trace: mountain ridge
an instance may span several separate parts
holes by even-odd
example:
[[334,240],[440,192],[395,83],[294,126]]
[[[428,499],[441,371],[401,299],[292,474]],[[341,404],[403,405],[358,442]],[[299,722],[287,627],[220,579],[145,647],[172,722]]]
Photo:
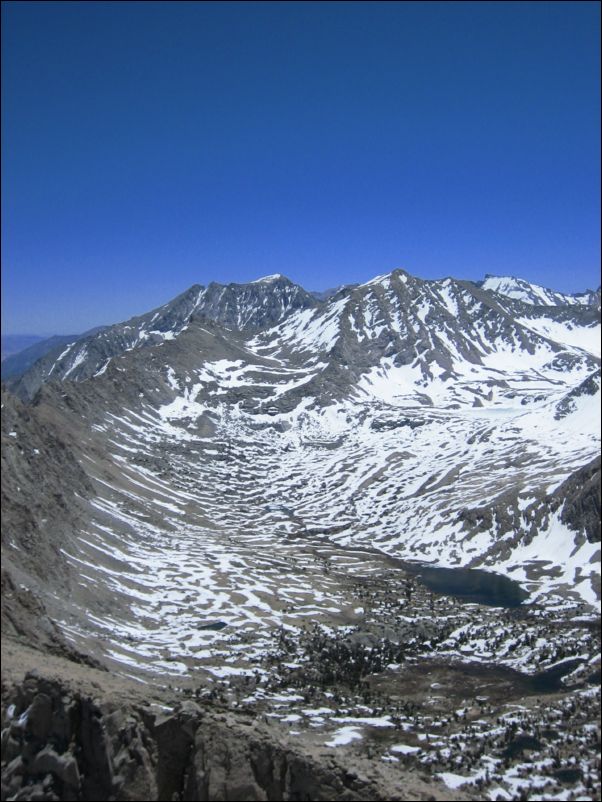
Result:
[[[261,331],[284,320],[297,311],[326,309],[335,301],[378,287],[380,282],[397,277],[421,287],[445,288],[447,282],[455,282],[470,293],[476,285],[472,282],[458,282],[454,279],[430,280],[417,279],[400,269],[360,285],[342,286],[335,294],[321,300],[280,274],[270,277],[269,283],[262,279],[246,284],[231,283],[226,286],[213,281],[206,287],[196,284],[167,303],[146,314],[106,328],[94,336],[81,338],[77,346],[58,355],[54,352],[38,361],[26,375],[18,377],[9,385],[23,398],[32,398],[42,382],[51,377],[81,379],[89,378],[108,364],[108,360],[127,349],[156,344],[177,335],[186,326],[192,314],[203,315],[233,329]],[[509,312],[515,321],[521,309],[525,318],[533,316],[534,307],[517,299],[507,300],[505,296],[487,291],[483,300],[503,315],[508,314],[508,310],[498,305],[510,303],[513,307]],[[558,309],[554,307],[542,311],[540,317],[550,318],[567,317],[579,321],[587,318],[587,312],[565,307]]]

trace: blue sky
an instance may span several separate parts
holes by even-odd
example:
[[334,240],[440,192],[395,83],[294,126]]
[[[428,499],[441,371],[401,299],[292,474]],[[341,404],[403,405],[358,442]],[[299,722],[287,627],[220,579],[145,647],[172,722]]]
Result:
[[510,273],[569,292],[599,285],[600,152],[599,53],[600,6],[596,2],[412,3],[103,3],[3,2],[2,194],[3,332],[68,333],[127,318],[161,304],[194,283],[244,281],[280,271],[312,290],[367,279],[400,266],[423,278]]

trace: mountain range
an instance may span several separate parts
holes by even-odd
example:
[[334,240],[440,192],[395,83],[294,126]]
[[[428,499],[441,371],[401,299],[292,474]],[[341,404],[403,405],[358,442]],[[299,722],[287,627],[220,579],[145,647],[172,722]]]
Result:
[[[376,624],[363,623],[367,602],[354,597],[358,581],[399,582],[394,571],[469,570],[502,576],[530,605],[595,614],[600,598],[600,290],[569,296],[512,278],[421,280],[400,269],[359,285],[346,285],[323,294],[311,293],[278,273],[247,284],[195,285],[157,309],[53,348],[2,388],[3,625],[16,641],[150,684],[189,678],[211,682],[262,673],[273,632],[302,634],[309,620],[346,631],[365,625],[374,640]],[[528,652],[526,641],[499,655],[500,665],[516,670],[545,663],[544,643]],[[420,613],[421,643],[444,641],[441,619]],[[380,642],[413,642],[399,618],[397,641],[380,626]]]

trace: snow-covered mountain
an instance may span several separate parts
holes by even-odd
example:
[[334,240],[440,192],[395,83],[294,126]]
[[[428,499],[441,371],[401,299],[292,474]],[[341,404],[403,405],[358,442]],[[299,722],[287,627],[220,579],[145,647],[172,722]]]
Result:
[[600,287],[597,291],[591,290],[572,294],[559,292],[525,280],[511,276],[496,276],[487,274],[485,278],[479,285],[484,289],[537,306],[553,306],[580,305],[600,307]]
[[576,378],[596,368],[599,355],[600,315],[578,308],[563,309],[561,317],[554,309],[547,318],[545,311],[534,318],[531,306],[518,302],[507,303],[467,282],[454,280],[424,281],[399,270],[360,286],[343,290],[318,308],[297,311],[272,328],[259,332],[249,343],[261,355],[290,360],[311,368],[317,360],[321,363],[313,382],[303,388],[302,395],[313,395],[320,405],[327,399],[349,396],[401,403],[480,405],[498,386],[505,396],[508,380],[520,381],[520,393],[526,390],[524,376],[537,375],[537,382],[557,383],[559,373],[570,373]]
[[[46,595],[44,603],[78,649],[91,642],[113,644],[102,655],[120,665],[142,660],[150,672],[175,669],[200,649],[193,620],[167,608],[159,630],[149,624],[151,587],[160,586],[162,596],[202,606],[209,621],[216,617],[254,628],[288,621],[281,604],[291,593],[287,577],[263,571],[273,558],[299,565],[298,544],[345,553],[358,571],[357,555],[495,570],[519,581],[531,600],[578,600],[595,606],[599,589],[599,493],[596,501],[597,456],[600,448],[599,311],[578,303],[540,307],[458,279],[425,281],[398,270],[358,286],[345,286],[322,302],[280,275],[244,285],[196,285],[159,309],[93,335],[43,359],[15,385],[24,398],[37,394],[31,412],[49,422],[72,448],[93,492],[78,495],[78,515],[88,518],[80,534],[69,534],[60,552],[73,570],[100,571],[112,594],[109,607],[90,582],[73,589],[68,617],[58,596]],[[3,439],[10,459],[41,460],[43,449],[29,441],[28,427],[16,417]],[[306,575],[297,579],[315,611],[332,604]],[[14,565],[23,546],[18,528],[6,534],[7,559]],[[143,643],[127,639],[133,628],[145,631]],[[41,510],[37,524],[41,533],[49,517]]]
[[206,286],[194,285],[171,301],[152,311],[124,322],[81,337],[63,347],[54,348],[24,375],[11,383],[12,389],[21,397],[31,399],[45,380],[85,380],[104,371],[112,358],[132,349],[156,346],[174,338],[184,331],[193,315],[201,316],[222,323],[225,327],[243,331],[255,329],[278,322],[293,310],[311,308],[317,303],[312,295],[280,274],[276,274],[245,284],[223,285],[213,282]]
[[[213,699],[230,734],[234,714],[243,717],[245,733],[260,717],[294,740],[290,757],[276,765],[272,747],[245,760],[211,741],[199,774],[182,762],[179,777],[207,777],[207,754],[219,762],[214,794],[177,782],[160,797],[223,798],[222,778],[247,764],[254,783],[261,763],[266,791],[249,791],[248,798],[281,797],[272,778],[292,776],[300,740],[315,754],[365,743],[369,773],[381,763],[393,772],[382,794],[359,790],[348,798],[397,798],[405,763],[431,779],[414,798],[470,798],[460,786],[484,778],[490,798],[538,798],[550,779],[526,772],[522,751],[511,753],[518,712],[525,733],[542,733],[538,764],[547,768],[562,754],[561,773],[580,765],[584,774],[571,781],[571,795],[581,799],[596,775],[594,675],[599,659],[600,537],[600,309],[594,304],[536,302],[452,278],[426,282],[398,269],[359,286],[344,286],[319,298],[277,274],[246,284],[194,286],[164,306],[49,352],[21,377],[2,396],[2,625],[22,679],[21,647],[75,661],[102,684],[134,683],[145,695],[144,721],[159,734],[159,781],[175,739],[178,755],[189,754],[191,715],[199,715],[204,734]],[[39,749],[31,764],[42,767],[22,798],[43,797],[48,767],[74,760],[66,719],[79,731],[85,774],[96,759],[99,777],[112,777],[102,798],[114,797],[122,776],[140,789],[138,767],[154,761],[132,757],[131,745],[152,743],[132,734],[136,715],[96,723],[94,748],[77,715],[53,715],[47,741],[36,738],[50,700],[47,680],[32,703],[32,674],[10,697],[7,747],[16,756]],[[73,711],[70,694],[55,692],[51,709]],[[106,756],[107,732],[120,737],[112,764]],[[21,765],[16,757],[2,769],[7,784]],[[181,727],[162,713],[176,703]],[[236,781],[231,796],[256,786]],[[335,798],[328,782],[315,798]],[[202,696],[202,711],[189,697]]]
[[358,286],[347,286],[321,302],[279,274],[247,284],[195,286],[158,309],[80,340],[54,355],[47,355],[17,382],[16,389],[26,398],[37,392],[36,405],[80,444],[82,464],[96,489],[94,548],[103,550],[104,537],[134,537],[139,515],[161,531],[167,509],[170,529],[203,520],[203,526],[267,538],[275,549],[281,535],[324,534],[340,546],[375,548],[391,556],[453,566],[485,566],[522,579],[532,596],[561,592],[595,603],[595,553],[591,523],[553,501],[557,489],[595,459],[600,446],[599,385],[599,312],[578,303],[540,307],[455,278],[428,282],[398,270]]
[[[454,280],[426,281],[411,276],[402,269],[359,286],[344,286],[321,301],[279,274],[245,284],[195,286],[158,309],[51,351],[23,376],[12,382],[12,389],[23,398],[31,398],[45,380],[84,380],[103,373],[110,361],[129,350],[157,346],[182,334],[193,318],[212,320],[233,331],[256,335],[249,342],[260,354],[285,356],[299,364],[312,363],[319,354],[327,354],[328,370],[319,371],[319,395],[349,392],[368,368],[377,368],[383,359],[392,358],[394,368],[409,368],[408,380],[435,391],[436,379],[443,377],[440,389],[452,398],[465,392],[477,404],[483,378],[494,381],[502,367],[522,353],[521,367],[528,360],[554,372],[559,366],[550,367],[553,355],[569,351],[572,361],[586,360],[589,353],[599,357],[599,315],[589,306],[571,304],[547,309],[480,289],[472,283]],[[459,384],[449,379],[459,379],[462,374],[467,379]],[[476,388],[476,396],[470,395],[470,387]]]

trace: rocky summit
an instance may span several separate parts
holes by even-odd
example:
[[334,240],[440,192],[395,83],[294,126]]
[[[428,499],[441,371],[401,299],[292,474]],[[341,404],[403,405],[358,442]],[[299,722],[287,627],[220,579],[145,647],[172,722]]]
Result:
[[311,293],[278,273],[247,284],[195,286],[145,315],[43,348],[41,358],[10,374],[2,389],[2,799],[19,800],[470,800],[594,800],[600,797],[600,290],[568,295],[512,277],[488,277],[477,283],[450,278],[426,281],[399,269],[364,284]]

